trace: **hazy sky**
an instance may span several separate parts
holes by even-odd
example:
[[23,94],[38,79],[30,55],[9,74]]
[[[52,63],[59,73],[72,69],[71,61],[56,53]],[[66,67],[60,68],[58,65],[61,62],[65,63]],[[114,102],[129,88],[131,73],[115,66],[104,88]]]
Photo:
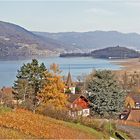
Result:
[[59,1],[60,0],[54,1],[43,0],[45,1],[38,0],[34,1],[33,0],[29,1],[28,0],[24,1],[18,0],[20,1],[14,1],[0,0],[0,20],[14,23],[26,28],[26,29],[34,31],[60,32],[67,31],[83,31],[106,30],[115,30],[123,32],[136,32],[140,33],[140,0],[135,1],[135,0],[94,0],[86,1],[88,0],[82,1],[79,0]]

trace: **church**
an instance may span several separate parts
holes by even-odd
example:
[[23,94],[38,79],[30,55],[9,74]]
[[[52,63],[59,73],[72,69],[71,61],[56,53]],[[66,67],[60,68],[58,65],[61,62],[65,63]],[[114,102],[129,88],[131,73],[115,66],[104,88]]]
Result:
[[64,83],[66,84],[65,93],[68,93],[75,94],[75,85],[72,80],[71,73],[69,71],[66,82]]

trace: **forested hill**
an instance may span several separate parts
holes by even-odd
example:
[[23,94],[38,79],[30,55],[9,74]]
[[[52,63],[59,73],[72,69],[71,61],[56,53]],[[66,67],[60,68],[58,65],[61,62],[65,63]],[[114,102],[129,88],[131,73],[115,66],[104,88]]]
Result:
[[136,58],[140,57],[140,53],[139,52],[132,49],[129,49],[125,47],[115,46],[117,47],[110,47],[98,50],[92,51],[91,54],[92,57],[97,58],[113,59],[117,59],[132,58]]
[[139,52],[132,49],[131,49],[124,47],[117,46],[115,47],[108,47],[103,49],[95,50],[90,53],[66,53],[60,54],[60,57],[88,57],[86,56],[97,58],[112,59],[119,59],[132,58],[136,58],[140,57],[140,53]]

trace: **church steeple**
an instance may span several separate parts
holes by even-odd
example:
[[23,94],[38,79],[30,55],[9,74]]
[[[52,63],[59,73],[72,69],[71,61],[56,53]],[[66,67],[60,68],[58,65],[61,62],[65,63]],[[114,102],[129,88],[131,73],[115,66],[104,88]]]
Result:
[[70,71],[69,71],[66,83],[67,86],[70,87],[72,86],[72,80]]

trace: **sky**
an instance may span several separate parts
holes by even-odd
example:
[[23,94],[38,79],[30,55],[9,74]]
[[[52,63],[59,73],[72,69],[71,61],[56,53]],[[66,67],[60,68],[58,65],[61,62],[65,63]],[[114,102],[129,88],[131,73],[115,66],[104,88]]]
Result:
[[76,0],[69,0],[65,1],[55,0],[57,1],[51,0],[52,1],[44,0],[45,1],[38,0],[32,1],[34,0],[27,1],[29,0],[20,1],[22,0],[13,1],[15,0],[0,0],[0,20],[13,23],[21,26],[31,31],[55,32],[69,32],[73,31],[82,32],[99,30],[108,31],[113,30],[127,33],[130,32],[135,32],[140,33],[140,0],[82,0],[84,1]]

